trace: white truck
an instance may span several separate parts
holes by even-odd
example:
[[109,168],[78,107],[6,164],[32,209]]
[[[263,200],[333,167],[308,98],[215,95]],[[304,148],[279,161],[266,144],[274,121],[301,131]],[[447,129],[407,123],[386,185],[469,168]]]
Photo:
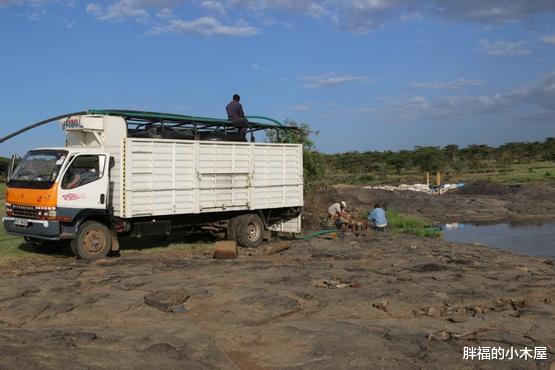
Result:
[[9,176],[6,192],[6,215],[2,223],[9,234],[24,236],[28,240],[71,240],[72,251],[80,258],[93,259],[105,257],[110,251],[119,249],[118,236],[140,237],[154,235],[167,235],[181,228],[184,233],[200,229],[216,232],[227,232],[227,237],[246,247],[258,247],[267,231],[300,232],[303,201],[303,177],[302,144],[253,142],[253,131],[271,129],[287,132],[285,127],[256,123],[250,123],[251,142],[247,142],[230,121],[160,113],[113,110],[89,110],[80,115],[67,117],[59,121],[66,134],[66,146],[58,148],[42,148],[30,150]]

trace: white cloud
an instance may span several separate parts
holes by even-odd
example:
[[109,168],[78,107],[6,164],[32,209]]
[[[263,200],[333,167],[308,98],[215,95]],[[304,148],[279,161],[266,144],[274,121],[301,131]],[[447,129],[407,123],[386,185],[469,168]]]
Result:
[[[555,13],[555,0],[388,0],[101,0],[93,0],[97,10],[89,13],[101,20],[113,20],[136,19],[143,20],[151,14],[157,14],[160,9],[173,9],[181,5],[186,5],[188,11],[195,8],[202,11],[201,15],[210,14],[220,16],[227,15],[231,19],[255,17],[262,23],[273,16],[270,12],[284,12],[292,14],[301,14],[317,18],[322,18],[333,26],[343,28],[357,34],[365,34],[383,26],[389,22],[410,21],[433,17],[450,20],[488,24],[498,24],[507,22],[527,20],[535,16]],[[33,6],[40,4],[57,4],[75,2],[75,0],[0,0],[0,6],[18,5]]]
[[[303,0],[227,0],[224,5],[228,8],[233,8],[245,10],[251,12],[263,12],[269,10],[277,10],[295,13],[301,13],[315,17],[319,17],[332,14],[332,5],[333,1]],[[220,0],[219,2],[224,2]]]
[[172,9],[168,8],[161,8],[156,14],[157,17],[160,18],[164,18],[166,19],[171,17],[172,15]]
[[258,29],[249,25],[245,21],[241,20],[237,21],[235,25],[224,25],[216,19],[212,17],[203,17],[190,21],[179,19],[171,19],[166,25],[154,27],[149,33],[150,34],[176,33],[181,34],[194,34],[202,36],[229,36],[240,37],[253,36],[259,33]]
[[250,66],[252,69],[259,70],[261,69],[260,65],[256,64],[251,64]]
[[99,5],[94,3],[90,3],[86,5],[86,12],[93,15],[98,16],[102,14],[102,7]]
[[105,8],[96,3],[91,3],[87,4],[86,9],[87,13],[94,15],[98,20],[123,20],[128,18],[135,19],[147,18],[149,15],[148,11],[143,7],[144,3],[136,0],[118,0]]
[[555,34],[551,35],[542,35],[540,38],[540,39],[542,42],[555,45]]
[[509,113],[526,117],[540,116],[555,119],[555,71],[539,82],[518,88],[510,92],[475,96],[464,95],[444,96],[436,98],[428,98],[420,96],[404,97],[382,97],[377,107],[362,108],[362,112],[381,116],[395,120],[438,119],[443,119],[490,114],[500,114]]
[[208,10],[220,14],[218,15],[223,15],[226,13],[226,9],[225,5],[223,1],[211,0],[205,0],[200,2],[200,6],[203,8]]
[[294,105],[289,108],[292,110],[298,112],[306,112],[310,111],[310,106],[307,104],[297,104],[299,105]]
[[304,86],[309,88],[334,87],[342,85],[353,82],[366,83],[371,82],[367,76],[345,75],[337,75],[333,73],[328,74],[311,76],[305,76],[301,77],[301,80],[306,81],[308,84]]
[[461,78],[451,82],[416,82],[410,83],[410,86],[414,88],[433,89],[444,89],[453,90],[460,89],[466,87],[477,87],[486,85],[482,80],[472,80]]
[[519,56],[526,55],[530,54],[530,50],[524,46],[525,42],[523,41],[513,42],[509,42],[501,40],[497,40],[493,42],[486,39],[482,39],[479,43],[479,48],[483,53],[488,55],[503,56]]
[[450,20],[473,22],[489,24],[496,24],[527,19],[540,13],[555,13],[555,1],[551,0],[459,0],[336,0],[332,3],[336,5],[336,13],[339,17],[339,24],[355,33],[364,34],[382,26],[389,20],[399,18],[405,21],[419,19],[425,16],[433,16]]

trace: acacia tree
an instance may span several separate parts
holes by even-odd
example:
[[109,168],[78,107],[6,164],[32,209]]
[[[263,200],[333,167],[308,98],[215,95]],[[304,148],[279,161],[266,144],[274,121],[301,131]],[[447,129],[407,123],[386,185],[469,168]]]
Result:
[[399,152],[392,152],[388,153],[387,163],[391,166],[395,168],[397,175],[401,175],[402,170],[410,168],[412,164],[411,155],[413,154],[409,151],[403,150]]
[[298,130],[289,130],[285,132],[282,130],[266,130],[266,142],[273,142],[273,143],[286,141],[288,142],[302,144],[303,146],[303,170],[305,189],[311,189],[324,174],[325,170],[325,163],[324,156],[315,150],[315,145],[310,136],[319,134],[319,131],[311,131],[309,125],[306,123],[299,123],[288,119],[284,121],[284,126],[296,127]]
[[416,147],[414,153],[414,161],[417,166],[423,171],[428,172],[434,172],[442,170],[446,165],[447,162],[445,154],[439,147],[428,146],[426,147]]
[[446,154],[447,155],[450,162],[455,162],[459,153],[460,149],[458,145],[454,144],[452,144],[445,146],[443,149]]

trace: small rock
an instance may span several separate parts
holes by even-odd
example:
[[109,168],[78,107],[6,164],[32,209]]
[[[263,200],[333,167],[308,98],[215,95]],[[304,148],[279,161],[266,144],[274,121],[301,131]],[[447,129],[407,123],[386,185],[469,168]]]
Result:
[[189,291],[182,289],[176,289],[174,290],[166,289],[147,294],[144,298],[145,303],[164,312],[176,312],[177,307],[183,304],[189,299],[190,295]]
[[384,312],[388,312],[388,308],[387,307],[389,303],[389,301],[383,301],[385,302],[381,302],[372,304],[372,308],[373,307],[380,310]]
[[427,316],[433,317],[436,318],[441,316],[441,313],[439,309],[435,307],[430,307],[427,312]]

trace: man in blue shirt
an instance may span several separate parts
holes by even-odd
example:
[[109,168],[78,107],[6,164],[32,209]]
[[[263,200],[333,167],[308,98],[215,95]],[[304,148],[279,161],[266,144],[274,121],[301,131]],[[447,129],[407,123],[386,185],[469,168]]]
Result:
[[386,228],[388,223],[385,210],[378,204],[375,204],[374,208],[369,215],[368,218],[372,225],[373,226],[377,228],[382,229]]

